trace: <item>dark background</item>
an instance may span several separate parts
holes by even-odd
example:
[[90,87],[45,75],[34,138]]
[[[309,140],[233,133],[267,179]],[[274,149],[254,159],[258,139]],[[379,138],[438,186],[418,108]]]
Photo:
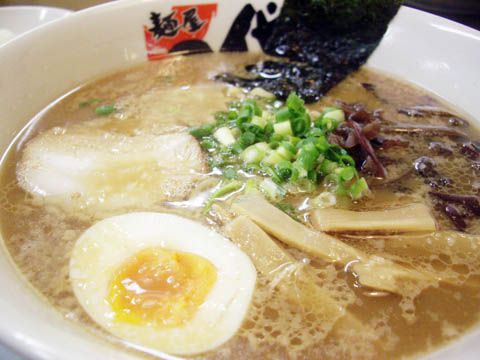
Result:
[[480,0],[405,0],[405,4],[411,7],[438,15],[452,20],[473,28],[480,30]]

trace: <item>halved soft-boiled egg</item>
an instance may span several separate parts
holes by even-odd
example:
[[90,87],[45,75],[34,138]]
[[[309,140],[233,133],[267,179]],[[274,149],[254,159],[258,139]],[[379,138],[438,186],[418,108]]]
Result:
[[138,212],[107,218],[90,227],[76,242],[70,261],[70,279],[77,299],[92,319],[111,333],[135,345],[171,354],[185,355],[201,353],[221,345],[234,335],[240,327],[249,307],[256,281],[256,271],[248,256],[226,238],[198,223],[175,215],[149,212]]

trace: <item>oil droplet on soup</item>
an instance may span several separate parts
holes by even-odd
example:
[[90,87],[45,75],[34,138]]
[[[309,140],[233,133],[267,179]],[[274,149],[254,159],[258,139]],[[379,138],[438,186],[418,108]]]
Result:
[[[52,306],[67,317],[126,351],[132,351],[93,322],[81,307],[73,294],[68,276],[69,258],[75,242],[86,229],[108,216],[134,211],[172,212],[223,232],[220,217],[229,218],[228,202],[222,203],[227,211],[215,218],[204,214],[192,199],[213,187],[218,180],[200,165],[194,173],[193,183],[177,192],[173,183],[166,187],[170,192],[161,202],[145,193],[141,202],[125,201],[125,197],[114,198],[114,208],[102,208],[102,193],[80,202],[74,196],[69,206],[46,201],[41,197],[25,193],[16,180],[16,167],[32,139],[39,134],[60,133],[120,139],[119,143],[137,138],[167,136],[186,132],[190,127],[212,122],[216,111],[225,110],[226,102],[238,100],[225,86],[212,81],[209,75],[243,67],[263,57],[250,54],[206,54],[164,60],[113,74],[86,84],[75,92],[61,99],[40,116],[8,154],[2,168],[1,230],[7,246],[19,269]],[[316,319],[312,313],[285,298],[266,276],[259,274],[252,302],[240,331],[224,345],[196,357],[200,359],[365,359],[408,357],[433,351],[471,330],[480,320],[480,255],[455,252],[435,254],[410,247],[396,247],[387,239],[347,236],[339,239],[368,254],[378,255],[412,268],[441,274],[452,281],[437,287],[419,288],[411,287],[409,295],[401,296],[377,292],[358,286],[354,278],[342,268],[314,258],[294,248],[284,247],[300,268],[306,267],[314,274],[315,284],[360,321],[363,330],[342,331]],[[154,323],[162,328],[188,321],[216,279],[213,265],[201,257],[184,253],[150,248],[142,252],[134,254],[117,269],[109,290],[109,299],[119,321],[139,324]],[[429,93],[364,67],[331,90],[321,101],[310,106],[311,111],[333,105],[338,100],[348,103],[363,103],[368,110],[383,109],[383,117],[400,122],[432,123],[441,124],[441,117],[413,118],[398,113],[399,108],[418,105],[445,106]],[[416,200],[430,204],[428,198],[429,187],[420,178],[407,178],[375,188],[371,197],[355,203],[339,202],[338,207],[356,210],[378,210]],[[462,194],[469,192],[476,175],[465,158],[456,151],[454,161],[437,160],[439,171],[453,181],[449,191]],[[398,147],[387,153],[394,166],[411,165],[418,155],[427,153],[430,142],[439,141],[434,135],[424,139],[415,134],[410,147]],[[100,99],[102,104],[115,104],[119,111],[105,117],[96,116],[93,106],[78,106],[92,99]],[[147,176],[154,189],[156,167],[146,163],[138,172],[131,170],[135,180]],[[103,176],[121,177],[123,172],[114,165],[111,171],[98,172],[90,184],[109,184]],[[136,192],[128,188],[129,174],[115,183],[128,194]],[[472,218],[468,230],[472,234],[480,234],[480,221]],[[442,230],[453,230],[452,224],[441,216],[437,221]],[[310,299],[311,306],[322,307],[322,299]],[[290,200],[295,205],[302,204],[306,199],[301,196]],[[478,138],[478,131],[470,125],[469,136]],[[282,267],[277,274],[280,281],[286,270]],[[366,90],[365,83],[375,87],[375,92]],[[135,350],[137,356],[152,357]],[[176,306],[183,309],[177,317]],[[295,280],[290,291],[295,294]]]

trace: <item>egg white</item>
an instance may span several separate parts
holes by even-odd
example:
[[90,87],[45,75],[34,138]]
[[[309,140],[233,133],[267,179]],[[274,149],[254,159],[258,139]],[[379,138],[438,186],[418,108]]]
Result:
[[[176,355],[187,355],[201,353],[219,346],[232,337],[240,327],[249,307],[256,281],[256,271],[248,256],[226,238],[198,223],[175,215],[149,212],[138,212],[112,217],[101,221],[92,226],[77,240],[72,253],[70,264],[70,277],[74,292],[80,303],[93,320],[113,334],[127,341],[145,348],[153,349]],[[217,271],[217,279],[206,299],[189,323],[176,328],[160,329],[148,326],[131,324],[115,321],[115,314],[107,300],[110,284],[115,272],[124,261],[141,250],[149,247],[159,247],[175,251],[192,253],[204,257],[214,265]]]

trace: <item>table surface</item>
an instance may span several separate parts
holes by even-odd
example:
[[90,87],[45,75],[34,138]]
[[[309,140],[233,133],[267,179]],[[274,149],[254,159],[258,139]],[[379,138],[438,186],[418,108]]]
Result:
[[[74,10],[79,10],[88,7],[107,2],[104,0],[0,0],[0,6],[23,5],[38,5],[59,7]],[[440,14],[437,14],[443,16],[477,29],[480,30],[480,14],[463,15],[447,14]],[[23,357],[19,356],[0,344],[0,360],[23,360]]]

